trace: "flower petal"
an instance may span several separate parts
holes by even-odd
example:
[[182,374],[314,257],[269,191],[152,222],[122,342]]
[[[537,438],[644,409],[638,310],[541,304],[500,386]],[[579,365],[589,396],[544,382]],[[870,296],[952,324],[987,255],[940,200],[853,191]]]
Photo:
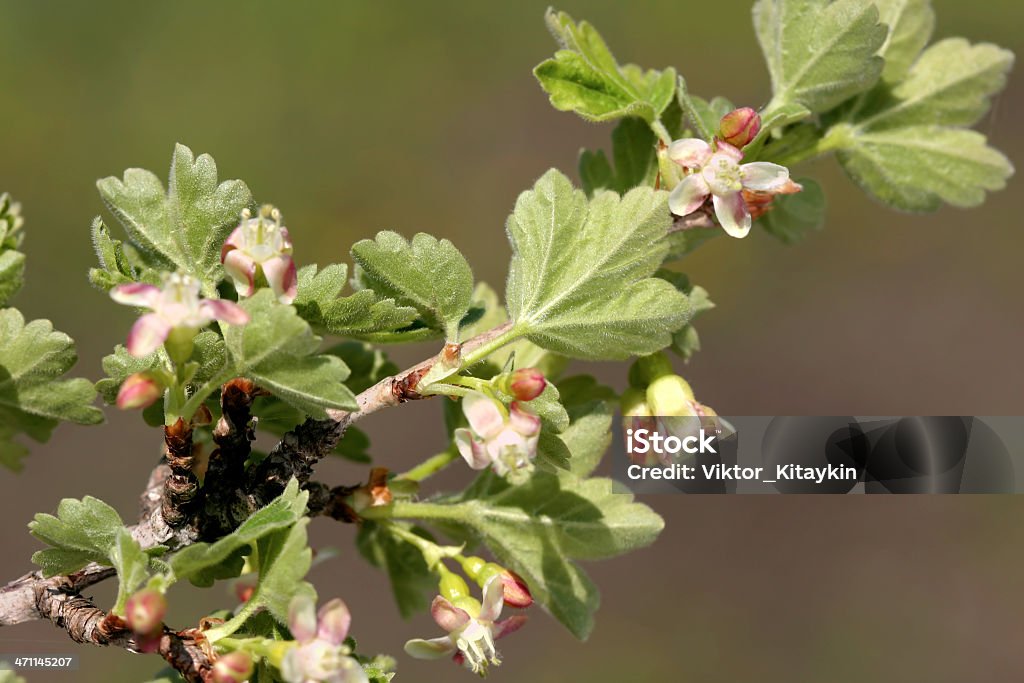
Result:
[[289,304],[294,300],[297,294],[297,276],[294,261],[290,256],[276,256],[262,263],[263,272],[269,284],[280,303]]
[[255,292],[255,284],[256,264],[254,260],[240,249],[234,249],[223,255],[222,261],[226,272],[231,278],[239,296],[252,296]]
[[289,603],[288,624],[289,630],[298,642],[306,642],[314,639],[317,634],[317,625],[316,608],[314,600],[306,595],[298,595]]
[[526,623],[527,619],[526,615],[515,615],[507,618],[494,624],[492,630],[494,639],[498,639],[516,631]]
[[669,159],[686,168],[699,168],[709,159],[712,153],[710,145],[701,139],[691,138],[673,141],[667,152]]
[[470,467],[475,470],[485,469],[490,463],[486,450],[482,444],[473,436],[471,430],[464,428],[460,428],[454,431],[454,438],[456,446],[459,452]]
[[495,621],[500,615],[504,601],[504,586],[500,576],[496,575],[488,579],[483,588],[483,598],[481,602],[481,609],[479,617],[480,621]]
[[742,151],[736,147],[726,142],[719,140],[716,149],[716,153],[723,154],[731,158],[736,162],[738,162],[742,159],[744,155]]
[[229,252],[235,249],[242,248],[245,244],[243,225],[239,224],[229,235],[222,246],[221,255],[221,262],[224,263],[226,257]]
[[686,176],[672,191],[669,197],[669,207],[672,213],[678,216],[686,216],[697,210],[704,202],[710,193],[710,189],[700,173]]
[[249,314],[237,304],[233,302],[221,299],[205,299],[200,302],[199,307],[201,313],[209,319],[213,319],[220,320],[235,325],[243,325],[249,322],[250,318]]
[[415,658],[420,659],[436,659],[444,657],[453,652],[455,648],[449,637],[441,637],[432,639],[414,639],[407,641],[404,647],[406,653]]
[[495,400],[479,392],[473,391],[463,398],[462,408],[465,415],[473,432],[484,439],[488,439],[500,432],[504,426],[505,420],[500,408]]
[[737,192],[722,196],[715,195],[713,200],[716,216],[727,234],[736,238],[744,238],[751,229],[752,219],[740,192]]
[[139,318],[131,329],[126,345],[129,354],[138,358],[144,357],[154,352],[163,344],[171,330],[171,325],[160,316],[154,313],[150,313]]
[[541,428],[541,421],[539,416],[524,407],[520,402],[516,401],[510,405],[510,415],[509,424],[514,430],[525,437],[529,437],[537,435]]
[[455,606],[448,600],[441,596],[436,596],[433,601],[431,607],[431,613],[436,623],[444,630],[450,633],[464,627],[471,619],[468,613],[464,610]]
[[334,645],[342,645],[348,633],[351,621],[351,615],[345,603],[341,599],[335,598],[324,604],[318,612],[318,626],[317,637]]
[[741,165],[742,181],[744,188],[760,191],[771,191],[782,187],[789,179],[789,170],[783,166],[768,162],[756,162]]
[[111,290],[110,295],[113,300],[122,304],[153,309],[161,293],[160,288],[153,285],[142,283],[130,283],[117,286]]

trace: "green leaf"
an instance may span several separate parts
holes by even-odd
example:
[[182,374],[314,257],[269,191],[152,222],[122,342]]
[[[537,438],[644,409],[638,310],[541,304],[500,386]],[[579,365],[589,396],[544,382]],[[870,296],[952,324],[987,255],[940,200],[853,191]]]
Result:
[[297,296],[293,304],[304,319],[319,333],[360,338],[377,333],[394,331],[409,326],[416,319],[417,310],[410,306],[398,306],[393,299],[380,297],[371,289],[358,290],[349,296],[339,297],[347,282],[347,266],[343,264],[327,266],[318,272],[315,264],[299,269]]
[[603,121],[630,116],[636,116],[650,123],[656,120],[669,105],[674,95],[676,74],[674,69],[645,71],[634,65],[620,66],[597,31],[588,22],[575,23],[568,14],[549,9],[546,18],[549,27],[562,49],[555,53],[555,57],[544,61],[534,69],[534,74],[555,108],[562,111],[574,111],[586,120]]
[[[514,486],[489,473],[482,476],[470,492],[480,497],[449,505],[430,505],[423,517],[442,518],[469,530],[490,549],[500,563],[518,573],[525,579],[534,597],[578,638],[585,639],[593,628],[593,614],[599,603],[598,590],[575,561],[609,558],[653,543],[663,527],[663,520],[647,506],[634,502],[631,494],[613,493],[611,479],[581,479],[570,473],[537,471],[526,483]],[[414,504],[408,504],[410,516],[417,516]]]
[[117,571],[119,582],[116,602],[112,612],[123,616],[126,601],[149,577],[149,557],[133,537],[127,528],[122,527],[117,533],[109,552],[110,563]]
[[104,402],[110,405],[114,405],[120,388],[127,377],[135,373],[151,370],[161,365],[159,354],[155,352],[142,358],[137,358],[129,354],[124,346],[119,344],[114,348],[114,353],[104,357],[101,362],[102,368],[107,377],[95,383],[95,388]]
[[[433,597],[437,592],[437,579],[427,567],[421,552],[409,543],[398,539],[379,524],[366,520],[361,526],[356,541],[357,548],[364,558],[374,566],[383,570],[388,576],[397,606],[402,617],[407,618],[428,608]],[[429,533],[416,527],[409,527],[410,531],[433,541]]]
[[867,192],[882,202],[899,209],[910,211],[934,211],[944,202],[964,209],[982,204],[987,191],[996,191],[1004,188],[1013,168],[1006,156],[987,145],[985,136],[972,130],[935,126],[922,125],[898,129],[877,131],[858,131],[848,128],[835,137],[844,139],[837,147],[839,160],[846,172]]
[[759,221],[766,230],[786,244],[796,244],[806,237],[808,233],[820,229],[824,222],[826,207],[824,192],[817,182],[808,178],[802,178],[797,181],[804,188],[801,192],[790,195],[779,195],[774,198],[771,210]]
[[352,246],[352,256],[360,267],[360,278],[368,287],[385,296],[393,298],[400,306],[411,306],[417,310],[428,327],[443,330],[450,341],[457,339],[459,324],[469,310],[473,291],[473,277],[469,264],[455,246],[446,239],[439,240],[424,233],[416,234],[410,243],[395,232],[382,231],[372,240],[363,240]]
[[302,518],[305,512],[309,493],[299,489],[298,481],[293,478],[288,484],[284,492],[265,507],[255,512],[232,533],[213,543],[197,543],[183,549],[168,560],[171,573],[167,580],[168,584],[179,579],[187,579],[199,586],[212,586],[218,566],[230,560],[259,540],[273,533],[290,528]]
[[558,170],[550,170],[531,189],[521,194],[506,227],[514,250],[507,288],[508,311],[517,328],[537,345],[569,356],[596,359],[622,359],[631,355],[649,353],[669,345],[672,333],[685,323],[689,314],[686,299],[665,281],[650,277],[661,263],[667,251],[666,232],[671,220],[667,207],[667,192],[637,187],[621,198],[613,192],[600,192],[590,202]]
[[225,342],[237,374],[249,378],[282,400],[308,415],[318,419],[326,419],[326,409],[352,410],[356,408],[355,397],[343,383],[350,373],[344,363],[333,355],[316,355],[320,340],[314,335],[306,322],[300,318],[293,307],[279,304],[269,290],[263,289],[240,304],[251,315],[251,322],[243,326],[230,326],[226,331]]
[[598,465],[612,440],[611,426],[614,410],[615,391],[599,384],[593,377],[582,375],[561,380],[558,385],[572,423],[559,436],[570,452],[570,471],[580,477],[590,476]]
[[772,81],[774,95],[767,112],[792,103],[801,104],[816,113],[827,111],[849,98],[870,88],[879,78],[885,61],[876,55],[888,36],[888,28],[879,23],[879,11],[870,0],[758,0],[753,10],[756,33],[767,62]]
[[312,585],[303,580],[310,568],[312,561],[312,551],[308,544],[307,529],[310,519],[304,517],[288,528],[279,530],[262,537],[257,543],[260,564],[257,588],[249,600],[255,605],[263,605],[281,624],[287,624],[289,602],[297,595],[306,594],[315,600],[316,592]]
[[53,547],[33,553],[32,561],[41,567],[46,577],[74,572],[92,562],[111,566],[110,551],[125,525],[116,510],[100,500],[87,496],[81,500],[66,498],[59,503],[56,516],[43,513],[36,514],[33,521],[28,524],[31,535]]
[[641,185],[653,186],[657,174],[656,137],[644,121],[633,117],[628,117],[619,122],[612,133],[612,152],[615,166],[613,171],[603,151],[582,150],[579,159],[579,170],[583,189],[589,197],[600,189],[612,190],[621,194]]
[[23,236],[21,229],[23,222],[20,212],[20,204],[13,201],[7,193],[0,193],[0,306],[4,305],[24,284],[25,255],[17,250],[21,244]]
[[672,351],[687,361],[701,348],[699,336],[693,325],[693,320],[701,313],[716,307],[709,298],[706,289],[697,285],[693,285],[685,274],[663,269],[658,271],[658,276],[673,284],[677,290],[685,294],[688,298],[692,312],[690,321],[684,326],[674,333],[671,347]]
[[882,80],[890,83],[899,81],[903,79],[918,56],[930,40],[935,24],[935,13],[931,5],[931,0],[874,0],[880,14],[880,21],[890,28],[888,36],[878,54],[886,60],[882,75]]
[[179,270],[194,276],[203,283],[205,292],[212,293],[217,282],[223,277],[220,261],[220,249],[231,230],[238,224],[240,211],[253,203],[250,191],[242,181],[232,180],[218,184],[216,163],[209,155],[203,154],[196,158],[188,147],[177,144],[173,154],[167,190],[154,173],[133,167],[124,172],[123,178],[109,177],[98,181],[97,186],[106,205],[124,227],[133,244],[146,255],[148,264],[152,267],[168,270]]
[[73,341],[65,334],[55,331],[49,320],[38,320],[27,323],[17,309],[1,309],[0,314],[0,426],[0,461],[17,469],[23,449],[9,443],[16,433],[23,433],[38,442],[46,442],[60,420],[86,424],[99,424],[103,418],[102,412],[91,405],[97,395],[92,383],[84,379],[59,380],[77,361]]
[[89,269],[89,281],[95,286],[105,291],[118,285],[137,281],[139,277],[131,263],[126,253],[122,242],[111,237],[101,217],[96,217],[93,222],[91,233],[94,249],[101,267]]

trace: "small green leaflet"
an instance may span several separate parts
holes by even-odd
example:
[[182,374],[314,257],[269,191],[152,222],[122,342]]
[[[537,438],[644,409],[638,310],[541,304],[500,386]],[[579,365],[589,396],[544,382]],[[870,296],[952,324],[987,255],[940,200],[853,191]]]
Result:
[[23,285],[25,257],[19,250],[23,236],[21,229],[23,221],[20,215],[20,205],[14,202],[7,193],[0,193],[0,306],[4,305]]
[[265,507],[255,512],[233,532],[213,543],[197,543],[183,549],[171,557],[168,563],[171,572],[163,580],[163,585],[167,586],[177,580],[186,579],[199,586],[211,586],[218,575],[217,570],[220,565],[233,559],[236,554],[249,549],[252,544],[270,534],[287,529],[296,524],[304,515],[309,494],[299,489],[298,481],[293,478],[289,482],[284,492]]
[[118,391],[125,380],[134,373],[148,371],[160,366],[159,351],[142,358],[131,356],[123,345],[118,344],[114,349],[114,353],[104,357],[101,362],[102,368],[107,377],[96,382],[95,387],[103,401],[109,405],[115,404]]
[[645,122],[637,118],[629,117],[621,120],[612,132],[612,154],[614,162],[614,171],[603,150],[582,150],[578,162],[582,187],[589,197],[597,190],[604,189],[612,190],[621,194],[639,185],[653,185],[657,174],[656,137]]
[[300,318],[293,307],[279,304],[269,289],[262,289],[240,304],[250,313],[252,320],[246,325],[228,327],[224,338],[236,375],[248,377],[275,396],[308,415],[318,419],[327,418],[326,409],[352,410],[356,408],[355,397],[342,382],[350,375],[347,366],[336,356],[317,353],[320,341],[312,332],[308,324]]
[[115,605],[112,612],[123,616],[125,605],[128,599],[149,577],[149,557],[133,537],[127,528],[122,527],[118,531],[109,552],[110,564],[116,569],[119,580],[119,586]]
[[573,357],[596,359],[621,359],[662,349],[671,342],[671,334],[688,320],[689,306],[685,296],[663,280],[651,277],[667,253],[666,232],[671,220],[667,207],[667,192],[638,187],[621,198],[613,192],[598,192],[590,202],[582,191],[574,189],[568,179],[556,170],[550,170],[529,190],[520,195],[506,228],[514,251],[507,287],[507,307],[517,330],[539,346]]
[[290,527],[272,532],[257,541],[259,564],[258,584],[249,602],[265,607],[279,623],[287,624],[289,603],[295,597],[303,593],[315,600],[317,593],[311,584],[303,580],[311,567],[312,551],[308,544],[307,527],[311,519],[304,517]]
[[124,525],[117,511],[99,499],[87,496],[81,500],[66,498],[59,503],[56,516],[39,512],[28,526],[31,534],[52,547],[33,554],[32,561],[41,567],[46,577],[74,572],[92,562],[111,566],[110,553]]
[[60,419],[88,425],[102,423],[103,413],[92,405],[97,393],[87,379],[59,379],[75,364],[77,357],[73,342],[66,334],[55,331],[49,320],[38,320],[27,323],[17,309],[0,309],[0,463],[17,471],[27,450],[12,439],[16,434],[23,433],[37,442],[46,442]]
[[758,0],[753,10],[755,29],[767,62],[772,81],[774,97],[766,110],[770,112],[784,105],[797,103],[816,113],[827,111],[849,98],[870,88],[879,79],[884,62],[877,54],[888,36],[888,28],[879,23],[879,11],[870,0]]
[[534,74],[557,110],[574,111],[586,120],[603,121],[635,115],[649,123],[657,120],[670,104],[674,95],[676,74],[674,69],[644,71],[640,67],[630,64],[620,66],[595,28],[585,21],[576,24],[568,14],[549,9],[546,18],[548,26],[556,40],[563,49],[556,52],[555,57],[544,61],[534,69]]
[[360,268],[359,279],[367,286],[383,296],[393,298],[398,305],[415,307],[428,327],[443,330],[449,341],[457,341],[459,324],[470,308],[473,290],[473,276],[469,264],[455,246],[446,239],[439,240],[425,233],[419,233],[409,242],[395,232],[382,231],[372,240],[363,240],[352,246],[352,256]]
[[347,337],[363,338],[381,332],[389,332],[409,326],[416,319],[417,310],[410,306],[398,306],[393,299],[380,297],[373,290],[363,289],[344,297],[339,297],[347,282],[347,266],[343,264],[328,265],[318,272],[316,265],[310,265],[298,270],[298,295],[293,304],[299,313],[318,333]]
[[109,232],[101,217],[96,217],[93,222],[91,233],[94,248],[100,267],[89,269],[89,281],[98,288],[107,291],[118,285],[137,281],[139,276],[130,260],[122,242],[111,237]]
[[492,551],[499,562],[520,574],[526,581],[535,599],[580,639],[586,639],[593,627],[593,614],[599,603],[598,590],[575,560],[589,560],[613,557],[648,545],[654,541],[664,526],[663,520],[647,506],[633,502],[632,495],[612,492],[612,480],[600,478],[581,479],[568,472],[537,471],[526,483],[514,487],[491,473],[485,473],[466,494],[478,496],[443,508],[436,516],[468,529]]
[[[203,284],[205,293],[212,294],[217,282],[223,277],[220,264],[220,249],[231,230],[238,224],[240,212],[253,203],[249,189],[241,180],[231,180],[218,184],[216,163],[209,155],[203,154],[196,158],[188,147],[177,144],[173,154],[167,190],[156,175],[144,169],[132,168],[125,170],[123,178],[109,177],[96,182],[100,193],[108,208],[125,228],[133,244],[146,255],[148,266],[166,270],[177,270],[194,276]],[[111,262],[101,253],[101,262],[107,272],[111,272]],[[109,253],[108,245],[103,245],[104,253]]]
[[902,82],[879,88],[856,102],[826,134],[825,143],[837,151],[841,165],[864,190],[886,204],[907,211],[932,211],[945,202],[958,207],[974,207],[984,202],[985,192],[1002,189],[1014,169],[1006,157],[986,144],[986,136],[960,127],[974,125],[990,107],[990,98],[1005,86],[1006,76],[1014,61],[1013,53],[989,44],[972,45],[957,37],[933,44],[919,57]]
[[693,285],[685,274],[664,269],[660,269],[657,275],[671,283],[680,291],[687,295],[692,309],[692,315],[689,322],[673,334],[672,342],[670,349],[685,360],[689,360],[701,347],[699,336],[693,324],[693,320],[703,312],[714,308],[715,304],[709,299],[708,292],[702,287],[698,285]]
[[889,34],[878,54],[886,60],[882,75],[882,80],[890,83],[902,80],[919,54],[928,43],[933,32],[936,18],[930,0],[874,0],[880,14],[880,21],[890,28]]

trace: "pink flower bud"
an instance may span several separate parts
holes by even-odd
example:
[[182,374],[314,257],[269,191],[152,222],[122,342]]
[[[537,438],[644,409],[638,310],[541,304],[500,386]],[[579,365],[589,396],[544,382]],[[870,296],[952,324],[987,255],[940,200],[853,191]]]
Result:
[[153,636],[159,633],[162,627],[163,620],[167,610],[167,601],[161,592],[151,589],[144,589],[137,592],[128,599],[125,609],[127,622],[130,628],[137,634],[145,636]]
[[151,374],[143,372],[130,375],[122,384],[118,393],[116,401],[117,407],[123,410],[143,409],[148,407],[157,401],[163,393],[164,388]]
[[244,683],[252,675],[254,668],[253,661],[249,654],[242,651],[233,651],[219,657],[213,666],[212,679],[214,683]]
[[720,120],[719,138],[725,142],[737,148],[741,148],[753,141],[761,129],[761,119],[757,112],[750,108],[740,108],[727,114]]
[[524,579],[511,570],[505,569],[499,576],[503,587],[504,604],[514,608],[528,608],[533,602],[532,595]]
[[508,383],[511,395],[520,401],[530,401],[540,396],[547,384],[547,382],[542,372],[534,368],[521,368],[512,373]]

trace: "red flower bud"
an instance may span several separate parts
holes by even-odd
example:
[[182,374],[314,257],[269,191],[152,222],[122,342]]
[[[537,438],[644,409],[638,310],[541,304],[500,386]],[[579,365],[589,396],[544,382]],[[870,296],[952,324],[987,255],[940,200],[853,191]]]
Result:
[[741,148],[753,141],[761,129],[761,119],[757,112],[750,108],[740,108],[727,114],[720,120],[719,138],[725,142],[737,148]]
[[499,575],[502,582],[504,591],[504,602],[507,606],[515,608],[528,608],[533,602],[532,595],[524,579],[510,570],[506,569]]
[[167,603],[162,593],[152,589],[144,589],[137,592],[128,599],[125,609],[127,622],[130,628],[137,634],[151,637],[158,634],[162,628],[163,619],[167,610]]
[[248,602],[251,598],[255,591],[255,585],[248,582],[241,581],[235,584],[235,595],[240,602]]
[[243,683],[249,679],[254,669],[253,661],[249,654],[242,651],[233,651],[219,657],[213,666],[212,679],[214,683]]
[[522,368],[513,372],[508,382],[510,392],[517,400],[524,401],[530,401],[541,395],[547,384],[547,382],[542,372],[534,368]]
[[123,410],[143,409],[153,404],[163,394],[163,386],[149,373],[136,373],[129,376],[122,384],[118,393],[116,401],[117,407]]

